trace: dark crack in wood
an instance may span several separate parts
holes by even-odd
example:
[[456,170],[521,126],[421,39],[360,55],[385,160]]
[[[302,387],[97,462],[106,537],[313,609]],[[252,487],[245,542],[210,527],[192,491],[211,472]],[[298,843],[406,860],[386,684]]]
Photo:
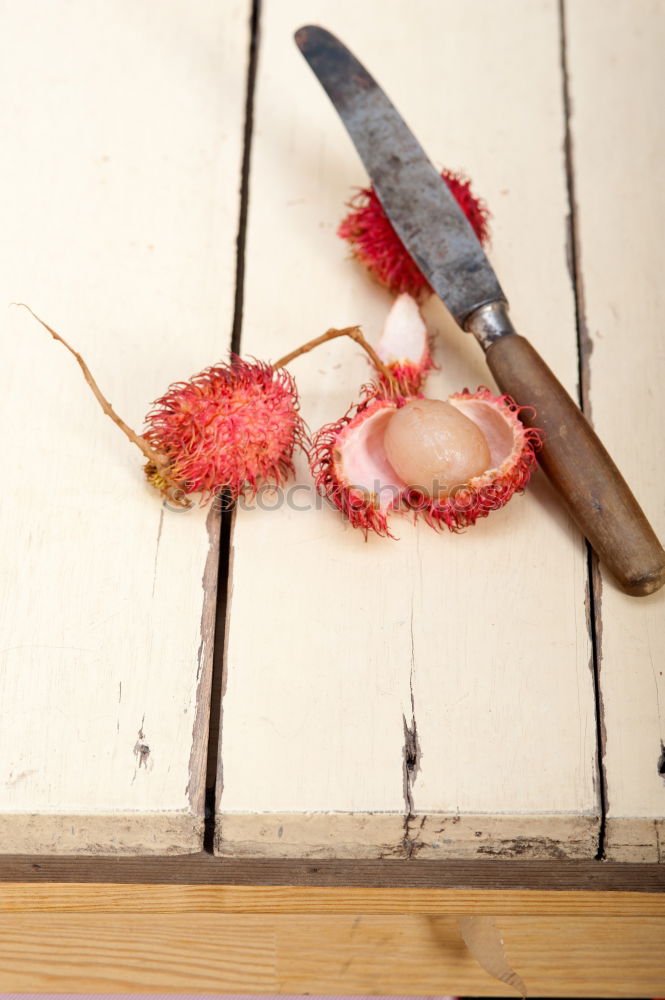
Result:
[[413,608],[412,606],[410,624],[411,652],[409,685],[410,695],[411,719],[410,724],[403,713],[403,731],[404,735],[403,754],[403,789],[405,804],[405,811],[402,841],[400,845],[400,855],[409,859],[416,856],[423,846],[419,836],[427,817],[418,818],[415,811],[413,789],[420,767],[421,752],[415,715],[414,678],[415,662],[415,650],[413,620]]
[[[580,408],[591,422],[591,378],[590,361],[593,345],[586,320],[585,301],[575,182],[574,153],[571,121],[572,109],[566,26],[566,0],[559,0],[560,48],[560,60],[564,117],[564,158],[569,209],[567,220],[566,254],[574,297],[577,339],[578,369],[578,393]],[[587,561],[587,580],[586,584],[587,624],[591,646],[590,667],[593,679],[596,723],[596,785],[600,814],[597,856],[598,860],[604,859],[608,805],[605,761],[606,735],[600,677],[602,658],[602,580],[597,558],[589,543],[585,541]]]

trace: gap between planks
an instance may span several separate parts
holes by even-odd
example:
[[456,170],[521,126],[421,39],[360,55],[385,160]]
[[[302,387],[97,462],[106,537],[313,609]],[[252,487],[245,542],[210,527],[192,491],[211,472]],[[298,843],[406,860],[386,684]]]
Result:
[[[564,155],[569,206],[567,259],[574,296],[578,355],[578,400],[581,410],[590,422],[592,418],[590,388],[590,356],[592,348],[586,321],[575,181],[574,146],[571,125],[571,103],[566,24],[566,0],[558,0],[561,62],[562,94],[564,117]],[[587,623],[591,645],[592,672],[596,713],[596,751],[600,814],[596,860],[604,859],[607,804],[606,778],[604,764],[604,723],[600,669],[602,657],[602,585],[597,558],[589,542],[585,539],[587,555],[587,594],[586,599]]]
[[[215,831],[219,751],[225,682],[225,645],[227,610],[229,603],[229,587],[231,580],[232,511],[223,505],[219,535],[219,556],[217,580],[216,611],[210,699],[205,798],[204,849],[212,853]],[[258,62],[261,0],[252,0],[248,46],[245,110],[238,224],[236,243],[236,268],[234,306],[230,352],[234,354],[240,353],[244,296],[244,281],[250,174],[256,76]]]

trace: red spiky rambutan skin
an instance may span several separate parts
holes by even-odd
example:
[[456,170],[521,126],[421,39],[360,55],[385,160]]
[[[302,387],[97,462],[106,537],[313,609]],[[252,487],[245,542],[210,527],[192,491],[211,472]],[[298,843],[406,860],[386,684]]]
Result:
[[[406,397],[411,397],[419,394],[423,383],[432,370],[436,368],[429,350],[420,365],[413,363],[393,363],[388,365],[391,374],[397,383],[401,394]],[[391,387],[388,379],[380,372],[379,379],[383,389],[388,395],[391,391]]]
[[537,466],[537,453],[542,443],[542,433],[539,429],[525,427],[518,417],[522,410],[507,393],[496,397],[487,387],[481,386],[474,393],[466,389],[447,398],[449,402],[461,401],[462,405],[477,402],[491,406],[493,411],[501,414],[513,435],[513,448],[500,465],[470,480],[468,484],[456,487],[448,496],[434,500],[416,491],[406,490],[403,496],[403,503],[417,517],[422,516],[429,525],[437,529],[446,527],[455,533],[475,524],[477,520],[506,505],[514,494],[523,492]]
[[372,491],[346,482],[340,469],[340,446],[345,435],[361,423],[385,409],[391,412],[406,401],[393,390],[387,395],[383,385],[370,384],[363,387],[361,401],[353,404],[339,420],[323,426],[314,436],[310,453],[310,467],[319,496],[324,497],[340,511],[354,528],[359,528],[366,537],[370,531],[380,536],[394,537],[389,530],[387,514],[395,507],[392,503],[382,506]]
[[[470,416],[471,411],[479,426],[486,426],[495,442],[503,438],[501,446],[495,444],[493,466],[463,485],[455,487],[446,495],[433,497],[401,480],[382,452],[382,439],[387,421],[396,410],[421,396],[404,396],[379,384],[364,387],[362,401],[353,405],[339,421],[324,426],[315,434],[310,455],[310,464],[319,494],[327,498],[346,518],[352,527],[359,528],[366,537],[370,531],[382,536],[394,537],[389,529],[389,515],[411,514],[414,519],[422,518],[433,528],[458,532],[475,524],[477,520],[504,506],[514,494],[523,492],[537,464],[536,453],[541,443],[541,431],[525,427],[518,418],[521,410],[509,395],[495,396],[485,386],[472,393],[466,390],[448,397],[448,401]],[[357,485],[349,479],[349,467],[345,459],[345,452],[351,442],[352,465],[360,469],[358,456],[363,449],[371,459],[365,466],[359,478],[365,478],[365,485]],[[366,434],[361,443],[359,433]]]
[[[354,255],[361,261],[380,283],[396,294],[406,292],[420,301],[432,292],[431,287],[410,256],[386,215],[373,187],[360,189],[348,205],[351,211],[339,226],[338,235],[350,243]],[[473,194],[469,180],[462,174],[444,169],[441,174],[464,212],[481,244],[485,244],[489,236],[488,222],[490,214],[486,204]]]
[[[227,490],[234,500],[243,492],[254,494],[262,482],[283,483],[294,470],[292,457],[296,445],[302,445],[305,438],[304,426],[299,413],[299,401],[294,379],[285,369],[274,370],[269,364],[233,357],[230,362],[210,367],[186,381],[172,384],[163,396],[156,400],[146,418],[146,427],[143,437],[159,455],[164,457],[170,478],[180,486],[185,494],[201,493],[205,503],[222,490]],[[159,489],[164,477],[149,463],[146,467],[147,476]]]

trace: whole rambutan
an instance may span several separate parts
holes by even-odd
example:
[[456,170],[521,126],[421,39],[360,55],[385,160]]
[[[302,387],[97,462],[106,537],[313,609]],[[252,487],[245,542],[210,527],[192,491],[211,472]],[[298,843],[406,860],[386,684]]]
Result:
[[[255,493],[260,483],[271,482],[280,485],[293,471],[292,457],[296,445],[302,443],[304,434],[295,382],[286,369],[274,370],[269,364],[233,357],[230,363],[210,367],[186,381],[172,384],[163,396],[156,400],[146,418],[143,440],[164,460],[170,480],[178,484],[185,494],[201,493],[204,500],[208,500],[223,489],[234,499],[244,492]],[[163,470],[150,461],[146,465],[146,475],[158,488],[162,488]]]
[[[421,299],[433,291],[407,251],[386,215],[373,187],[360,189],[348,205],[351,210],[339,226],[338,235],[350,243],[354,256],[363,263],[379,282],[396,294],[406,292],[417,299]],[[444,169],[441,174],[466,216],[480,242],[486,243],[489,233],[488,225],[489,211],[485,203],[473,194],[469,180],[461,174]]]

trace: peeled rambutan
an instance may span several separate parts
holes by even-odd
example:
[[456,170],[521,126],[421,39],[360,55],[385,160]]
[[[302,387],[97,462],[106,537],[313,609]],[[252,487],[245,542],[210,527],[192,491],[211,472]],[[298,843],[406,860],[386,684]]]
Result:
[[[541,438],[537,430],[525,428],[519,419],[519,409],[509,395],[495,396],[483,386],[474,393],[464,390],[443,401],[401,396],[386,397],[380,387],[374,387],[337,423],[326,425],[314,436],[310,465],[319,491],[347,517],[351,526],[389,536],[388,515],[392,512],[422,516],[431,526],[456,531],[474,524],[476,520],[505,505],[515,493],[523,491],[536,464],[535,452]],[[418,414],[434,404],[435,408],[449,408],[454,419],[437,417],[418,428]],[[403,415],[413,416],[407,434],[389,444],[395,424]]]
[[[350,212],[338,227],[338,235],[349,242],[355,257],[364,264],[379,282],[396,294],[407,292],[418,300],[433,292],[431,287],[410,256],[386,215],[373,187],[360,189],[349,204]],[[461,174],[444,169],[441,174],[466,216],[480,242],[486,244],[489,234],[488,222],[489,211],[485,203],[473,194],[469,180]]]
[[385,374],[363,390],[361,399],[338,422],[326,425],[314,437],[310,460],[318,491],[344,514],[352,526],[381,535],[391,535],[388,522],[390,513],[410,513],[423,517],[432,526],[458,531],[503,506],[526,485],[536,462],[535,452],[540,440],[539,431],[525,428],[519,419],[519,409],[509,395],[494,396],[487,388],[452,394],[446,401],[424,398],[418,391],[432,363],[424,323],[414,300],[405,295],[395,301],[376,353],[390,373],[390,380]]
[[[255,493],[259,483],[270,482],[279,485],[294,471],[292,457],[296,445],[303,442],[303,429],[295,381],[285,369],[275,370],[268,364],[234,357],[230,363],[210,367],[186,381],[172,384],[163,396],[156,401],[147,416],[143,438],[164,461],[171,481],[180,485],[185,494],[201,493],[205,501],[224,489],[235,499],[243,492]],[[150,481],[159,488],[164,477],[161,469],[149,461],[145,470]]]
[[[318,490],[345,515],[353,527],[389,536],[388,515],[392,512],[424,517],[430,526],[458,531],[506,505],[514,493],[522,493],[536,464],[536,450],[541,439],[537,430],[524,427],[519,418],[519,409],[510,396],[495,396],[482,386],[475,392],[463,391],[450,396],[447,401],[400,396],[387,398],[379,387],[367,390],[362,400],[336,423],[326,425],[315,435],[311,452],[311,468]],[[443,435],[434,420],[419,430],[413,421],[406,436],[386,447],[400,414],[425,408],[429,403],[449,408],[465,427],[449,429],[449,424],[458,422],[443,419]],[[452,451],[454,460],[449,467],[446,451]],[[465,462],[469,474],[459,473]]]
[[[523,492],[536,465],[536,451],[540,445],[541,436],[537,429],[525,427],[519,419],[520,408],[508,394],[496,396],[482,385],[474,393],[467,390],[451,395],[446,402],[430,400],[412,400],[403,408],[411,407],[416,418],[407,442],[391,442],[391,460],[404,471],[402,463],[408,455],[410,485],[404,506],[423,517],[434,527],[446,527],[455,531],[474,524],[476,520],[504,506],[516,492]],[[450,432],[450,438],[439,440],[436,414],[419,429],[413,427],[418,421],[417,410],[430,403],[449,408],[466,423]]]

